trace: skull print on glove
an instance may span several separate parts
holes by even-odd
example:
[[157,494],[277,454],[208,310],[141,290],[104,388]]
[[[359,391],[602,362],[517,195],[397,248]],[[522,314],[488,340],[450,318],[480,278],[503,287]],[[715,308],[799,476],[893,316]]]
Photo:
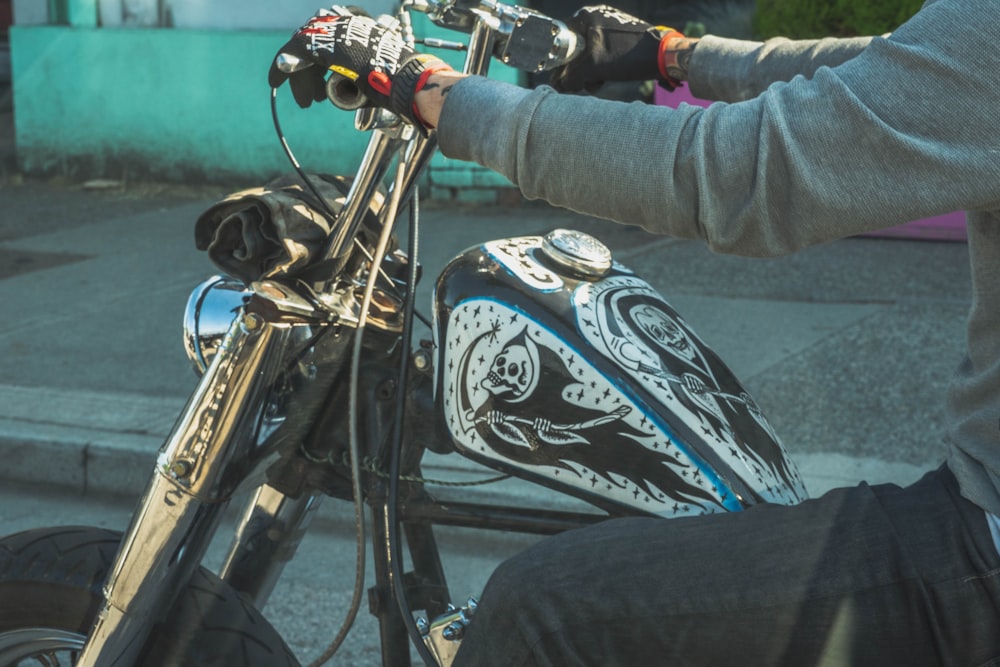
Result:
[[431,73],[452,68],[438,58],[416,52],[408,46],[398,30],[385,26],[366,16],[359,16],[342,7],[335,7],[331,10],[321,10],[294,34],[276,55],[268,75],[269,84],[275,89],[289,80],[296,102],[304,108],[326,96],[325,77],[328,70],[352,80],[367,100],[369,106],[385,108],[422,127],[422,123],[413,105],[414,96],[423,86]]

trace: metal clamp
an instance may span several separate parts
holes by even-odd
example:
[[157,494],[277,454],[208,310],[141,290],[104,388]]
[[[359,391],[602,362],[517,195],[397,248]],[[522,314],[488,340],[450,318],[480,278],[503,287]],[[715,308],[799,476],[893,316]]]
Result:
[[466,630],[476,610],[478,604],[476,598],[469,598],[465,606],[459,609],[449,604],[449,610],[429,623],[425,618],[418,619],[417,624],[425,645],[441,667],[450,667],[460,646]]

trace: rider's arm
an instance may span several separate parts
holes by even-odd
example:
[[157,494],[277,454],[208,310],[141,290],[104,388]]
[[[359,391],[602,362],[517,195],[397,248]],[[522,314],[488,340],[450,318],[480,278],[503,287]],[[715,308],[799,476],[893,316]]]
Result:
[[754,98],[776,81],[788,81],[799,75],[809,78],[821,67],[832,67],[842,64],[859,54],[870,42],[872,38],[864,37],[846,39],[792,40],[777,38],[762,42],[747,41],[721,38],[708,35],[701,39],[691,58],[689,79],[692,94],[703,99],[733,102]]
[[[445,155],[479,162],[506,175],[529,197],[685,238],[703,238],[720,251],[757,255],[781,254],[808,245],[960,208],[983,208],[1000,205],[1000,165],[994,111],[1000,107],[995,36],[977,26],[1000,24],[1000,7],[993,1],[947,2],[932,3],[889,38],[875,38],[857,56],[834,68],[822,67],[806,77],[772,85],[764,94],[742,103],[673,109],[555,94],[544,87],[530,92],[474,77],[458,82],[446,97],[437,137]],[[690,72],[696,91],[699,60],[722,58],[705,39],[697,47]]]
[[[466,76],[455,71],[436,73],[430,76],[426,84],[416,95],[414,100],[421,117],[428,126],[436,128],[446,96],[453,85]],[[677,81],[687,81],[691,57],[699,40],[682,36],[668,40],[663,51],[666,67],[670,76]]]
[[[425,85],[415,96],[414,100],[421,118],[429,127],[436,127],[446,97],[453,85],[466,76],[453,71],[433,73]],[[663,50],[664,64],[670,77],[677,81],[687,81],[691,58],[699,39],[680,36],[668,40]]]
[[[682,37],[670,40],[664,51],[670,75],[678,81],[689,81],[693,94],[703,99],[726,101],[738,101],[752,98],[764,91],[772,82],[789,80],[798,75],[811,76],[819,67],[840,65],[860,53],[871,41],[870,36],[846,39],[801,40],[793,41],[781,38],[758,42],[721,38],[710,35],[700,39]],[[427,85],[415,98],[423,119],[431,126],[436,126],[444,99],[451,86],[465,76],[454,71],[430,77]],[[693,80],[689,77],[692,69],[696,72]],[[704,47],[696,48],[703,41]]]

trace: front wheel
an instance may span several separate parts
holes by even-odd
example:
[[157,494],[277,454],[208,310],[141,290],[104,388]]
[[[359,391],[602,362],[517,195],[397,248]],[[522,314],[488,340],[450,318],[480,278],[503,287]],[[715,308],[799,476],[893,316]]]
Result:
[[[92,527],[60,527],[25,531],[0,540],[0,667],[43,665],[54,667],[74,664],[103,600],[101,588],[111,568],[121,537],[119,533]],[[228,666],[291,667],[299,664],[283,640],[251,604],[235,591],[206,570],[198,569],[165,621],[155,627],[140,664],[145,667],[178,666],[221,667]]]

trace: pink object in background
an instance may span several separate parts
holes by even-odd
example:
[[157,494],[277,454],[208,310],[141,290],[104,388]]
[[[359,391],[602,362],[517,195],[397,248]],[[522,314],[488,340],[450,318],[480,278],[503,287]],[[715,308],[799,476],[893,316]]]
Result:
[[[917,220],[898,226],[865,234],[869,236],[928,240],[967,241],[965,212],[958,211],[938,216]],[[682,102],[692,105],[707,107],[712,102],[691,96],[689,88],[685,85],[671,93],[657,85],[654,94],[654,103],[675,108]]]
[[675,108],[682,102],[697,106],[708,107],[711,103],[710,101],[694,97],[691,93],[687,85],[683,85],[673,92],[670,92],[660,86],[655,86],[654,97],[655,104]]

